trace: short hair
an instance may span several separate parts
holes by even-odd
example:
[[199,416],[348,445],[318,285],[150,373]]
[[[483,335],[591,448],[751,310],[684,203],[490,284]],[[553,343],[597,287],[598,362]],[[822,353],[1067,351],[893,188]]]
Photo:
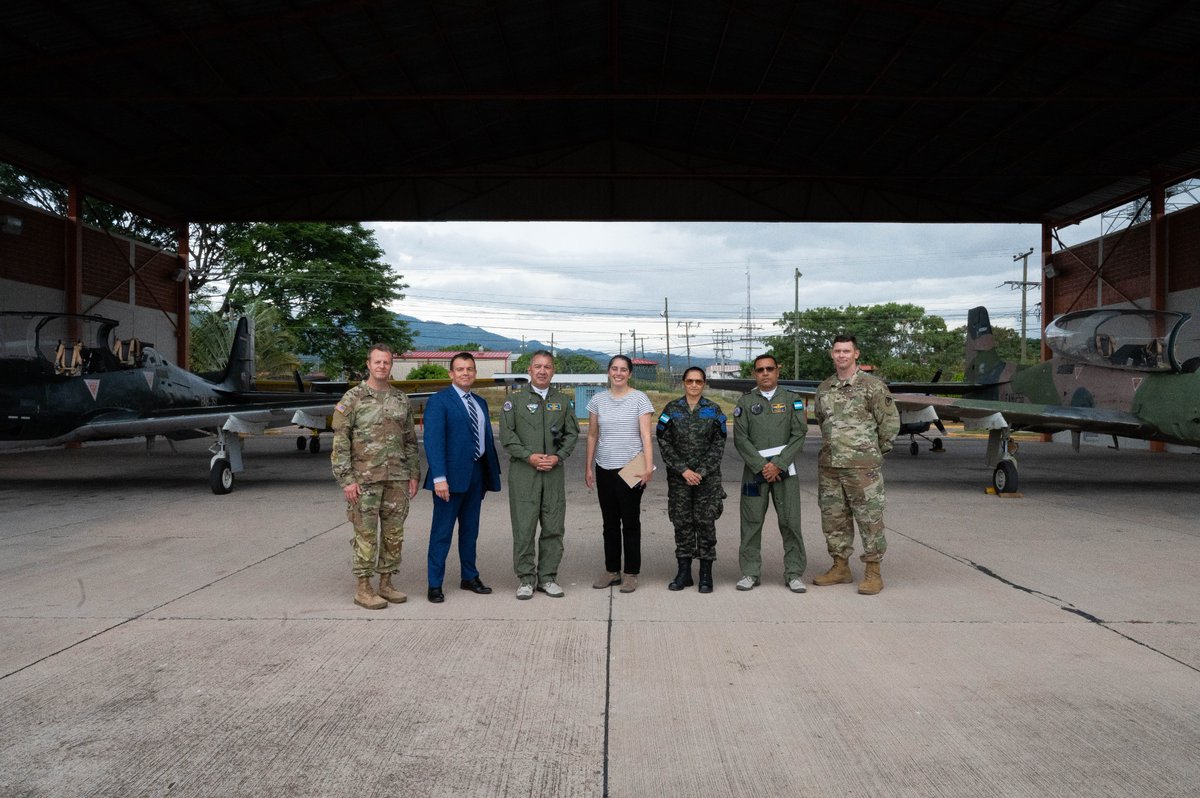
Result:
[[757,363],[761,360],[766,359],[771,359],[774,365],[778,366],[778,362],[774,355],[768,353],[764,353],[759,355],[754,359],[753,363],[753,367],[757,367]]
[[545,349],[540,349],[533,352],[530,358],[530,364],[532,365],[533,360],[539,357],[549,357],[553,365],[554,359],[554,355],[549,351]]
[[611,369],[614,363],[619,360],[625,361],[627,367],[632,374],[633,369],[633,365],[632,361],[629,357],[619,353],[611,358],[606,369]]
[[453,369],[456,361],[463,360],[470,360],[473,366],[475,362],[474,356],[470,352],[462,351],[453,355],[450,361],[450,368]]
[[833,344],[847,342],[851,343],[856,350],[858,348],[856,336],[843,333],[835,336],[833,340]]
[[378,342],[371,345],[368,351],[368,361],[370,358],[372,353],[376,351],[381,351],[386,353],[394,359],[395,355],[388,343]]
[[688,374],[693,371],[698,372],[702,380],[702,381],[706,382],[706,375],[703,369],[697,366],[691,366],[686,369],[683,373],[682,378],[686,380]]

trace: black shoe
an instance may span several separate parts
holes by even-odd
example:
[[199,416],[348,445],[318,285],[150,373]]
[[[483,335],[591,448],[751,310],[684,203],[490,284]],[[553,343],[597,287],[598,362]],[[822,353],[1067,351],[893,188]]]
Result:
[[700,563],[699,578],[699,587],[698,589],[700,593],[711,593],[713,589],[712,569],[713,561],[701,559]]
[[675,591],[679,591],[694,584],[691,573],[692,558],[677,558],[678,566],[679,570],[676,576],[668,585],[669,590]]
[[462,580],[460,584],[460,589],[469,590],[475,593],[483,595],[492,593],[492,588],[485,586],[479,577],[469,580]]
[[439,587],[429,587],[427,595],[430,603],[442,603],[445,599],[442,589]]

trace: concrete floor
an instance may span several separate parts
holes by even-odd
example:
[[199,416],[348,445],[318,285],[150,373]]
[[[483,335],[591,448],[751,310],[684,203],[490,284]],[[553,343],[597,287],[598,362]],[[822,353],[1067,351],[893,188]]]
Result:
[[[792,595],[782,584],[780,543],[771,513],[764,537],[764,585],[737,593],[737,463],[730,444],[724,470],[730,499],[720,526],[714,594],[665,590],[675,568],[663,479],[654,481],[643,502],[643,587],[629,595],[589,587],[603,563],[598,508],[582,481],[582,459],[570,459],[567,552],[559,575],[567,598],[515,601],[506,495],[485,500],[479,564],[493,596],[460,592],[452,553],[445,605],[425,602],[423,577],[431,496],[422,491],[412,508],[399,586],[411,601],[373,613],[353,606],[348,523],[325,457],[300,453],[287,435],[251,439],[235,493],[219,498],[208,492],[204,445],[114,445],[0,456],[0,795],[509,796],[1080,796],[1197,795],[1200,788],[1200,530],[1194,505],[1200,486],[1200,457],[1024,443],[1021,454],[1023,499],[989,497],[981,440],[949,440],[945,454],[889,455],[887,588],[879,597],[860,597],[849,584]],[[810,578],[827,566],[815,501],[815,440],[799,462]]]

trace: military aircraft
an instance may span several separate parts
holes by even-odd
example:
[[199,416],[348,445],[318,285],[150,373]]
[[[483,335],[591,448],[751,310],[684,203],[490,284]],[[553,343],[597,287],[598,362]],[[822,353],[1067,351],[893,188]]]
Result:
[[243,471],[241,434],[259,433],[269,426],[299,425],[313,432],[297,439],[298,447],[320,452],[319,431],[326,429],[326,417],[332,413],[338,397],[334,394],[307,392],[286,393],[253,391],[253,340],[247,319],[240,319],[225,372],[213,375],[197,375],[172,364],[151,346],[132,338],[123,340],[115,336],[116,321],[99,316],[33,312],[0,312],[0,449],[56,445],[87,441],[161,435],[173,440],[208,434],[216,437],[209,466],[210,487],[215,494],[228,494],[233,488],[234,474]]
[[1185,331],[1190,313],[1133,309],[1095,309],[1070,313],[1054,319],[1043,332],[1053,358],[1018,371],[1017,364],[1001,360],[995,351],[995,340],[986,308],[976,307],[968,312],[965,385],[927,386],[944,393],[961,389],[962,396],[933,396],[892,391],[898,407],[908,413],[930,408],[942,419],[963,421],[965,427],[990,431],[986,462],[993,467],[993,486],[998,493],[1016,492],[1019,478],[1013,430],[1050,433],[1069,430],[1076,450],[1083,432],[1198,446],[1200,442],[1200,338]]

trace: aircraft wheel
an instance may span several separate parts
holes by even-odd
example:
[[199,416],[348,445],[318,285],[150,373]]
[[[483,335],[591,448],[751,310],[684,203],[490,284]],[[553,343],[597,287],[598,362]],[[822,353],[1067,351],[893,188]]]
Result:
[[919,445],[914,441],[910,443],[909,451],[912,456],[917,456],[919,452]]
[[1012,493],[1017,491],[1018,485],[1018,472],[1016,464],[1012,461],[1008,460],[1002,460],[995,468],[993,476],[993,486],[997,493]]
[[210,486],[214,494],[223,495],[230,493],[233,487],[234,478],[230,463],[226,458],[218,458],[213,463],[210,470]]
[[933,451],[943,451],[944,447],[943,442],[941,438],[935,438],[932,440],[931,449]]
[[321,451],[321,445],[319,437],[314,436],[309,439],[308,446],[310,453],[317,454]]
[[304,451],[308,444],[308,440],[307,436],[302,435],[297,437],[296,442],[296,447],[298,451]]

